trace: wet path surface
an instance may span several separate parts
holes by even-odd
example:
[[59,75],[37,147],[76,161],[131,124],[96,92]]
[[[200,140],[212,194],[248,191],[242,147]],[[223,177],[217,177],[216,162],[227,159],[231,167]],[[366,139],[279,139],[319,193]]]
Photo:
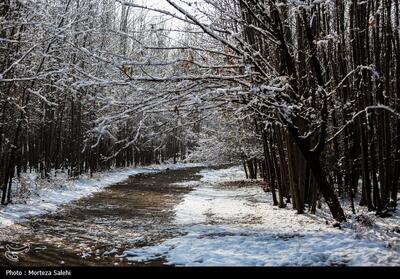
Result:
[[[179,234],[178,228],[173,224],[174,206],[180,202],[184,194],[190,192],[191,188],[175,185],[174,183],[197,180],[202,178],[197,174],[201,168],[185,169],[135,175],[124,182],[110,187],[100,192],[66,206],[56,213],[37,217],[30,221],[19,225],[17,230],[10,228],[9,234],[12,234],[13,242],[0,242],[0,265],[14,266],[25,266],[100,265],[105,266],[112,265],[127,266],[136,264],[117,257],[127,248],[146,246],[156,244]],[[4,254],[6,250],[6,244],[14,246],[30,245],[29,251],[18,254],[19,262],[13,262],[7,259]],[[138,265],[163,265],[162,259],[152,262],[142,263]]]

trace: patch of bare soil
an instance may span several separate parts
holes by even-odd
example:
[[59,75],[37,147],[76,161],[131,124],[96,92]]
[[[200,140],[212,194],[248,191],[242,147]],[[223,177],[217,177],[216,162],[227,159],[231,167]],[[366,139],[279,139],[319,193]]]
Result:
[[222,187],[230,187],[234,188],[237,187],[237,188],[253,186],[266,186],[266,183],[262,180],[256,179],[258,180],[232,180],[220,183],[219,185]]

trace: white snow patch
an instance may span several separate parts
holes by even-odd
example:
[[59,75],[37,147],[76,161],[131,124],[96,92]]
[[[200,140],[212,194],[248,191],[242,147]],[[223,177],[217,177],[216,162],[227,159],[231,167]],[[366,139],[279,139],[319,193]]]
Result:
[[183,181],[185,182],[180,182],[172,183],[171,185],[177,186],[180,187],[186,187],[190,188],[192,187],[196,187],[200,185],[200,182],[198,181]]
[[201,181],[207,183],[211,184],[215,184],[226,181],[244,179],[245,177],[245,173],[242,167],[237,166],[226,169],[214,170],[203,170],[199,172],[202,177]]

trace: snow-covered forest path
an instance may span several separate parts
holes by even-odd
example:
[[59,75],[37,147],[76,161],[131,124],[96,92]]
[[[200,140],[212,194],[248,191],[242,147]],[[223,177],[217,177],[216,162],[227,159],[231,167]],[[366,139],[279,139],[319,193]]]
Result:
[[[127,248],[151,245],[173,236],[178,232],[172,221],[174,208],[179,202],[184,194],[190,191],[190,187],[181,187],[174,184],[188,180],[192,181],[201,178],[197,174],[201,168],[187,168],[187,169],[163,171],[159,173],[149,173],[132,176],[128,180],[110,187],[89,197],[81,199],[64,207],[56,213],[35,217],[31,221],[1,229],[2,233],[9,234],[13,241],[2,242],[0,252],[0,265],[11,265],[15,264],[4,257],[5,248],[7,244],[18,246],[30,243],[30,252],[18,254],[19,260],[15,265],[98,265],[132,265],[132,262],[123,261],[114,256],[120,254]],[[163,264],[157,260],[146,264]]]
[[20,253],[18,265],[116,265],[123,266],[136,265],[157,266],[166,265],[245,266],[299,266],[400,265],[399,216],[395,215],[388,219],[375,218],[367,213],[360,215],[367,219],[360,223],[352,219],[340,228],[332,226],[332,219],[323,208],[317,215],[305,214],[299,215],[289,207],[285,209],[272,206],[271,194],[263,192],[260,180],[244,180],[244,172],[241,167],[209,168],[197,167],[136,175],[121,183],[117,184],[93,195],[66,206],[56,213],[33,218],[28,222],[13,225],[1,232],[12,237],[13,241],[1,243],[0,265],[14,264],[4,257],[6,245],[20,246],[29,243],[31,249],[26,253]]

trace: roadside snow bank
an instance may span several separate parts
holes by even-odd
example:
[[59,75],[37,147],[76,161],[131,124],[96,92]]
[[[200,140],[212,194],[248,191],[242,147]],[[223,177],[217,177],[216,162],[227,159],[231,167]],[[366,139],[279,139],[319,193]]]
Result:
[[85,174],[78,179],[71,179],[64,173],[59,173],[49,181],[37,178],[37,174],[22,174],[23,183],[17,183],[13,189],[14,192],[20,192],[20,188],[24,187],[24,197],[16,196],[14,199],[15,203],[0,207],[0,228],[24,221],[29,217],[43,214],[55,211],[62,205],[100,191],[104,188],[126,180],[130,176],[143,173],[159,172],[163,170],[170,169],[170,170],[202,166],[201,164],[187,164],[179,163],[175,164],[171,164],[155,165],[144,167],[111,170],[106,172],[93,174],[93,178]]
[[170,265],[209,266],[324,266],[353,265],[357,266],[384,265],[393,266],[400,265],[400,251],[386,248],[384,242],[368,238],[363,234],[348,228],[342,230],[326,225],[321,216],[307,215],[298,215],[292,208],[280,209],[272,206],[271,194],[265,194],[260,187],[256,186],[237,187],[233,186],[222,186],[217,184],[225,181],[243,179],[245,174],[239,166],[223,170],[200,171],[202,183],[195,190],[187,194],[184,199],[176,208],[176,214],[175,223],[181,227],[183,235],[165,241],[157,246],[145,247],[125,251],[123,255],[129,260],[136,261],[146,261],[163,257]]

